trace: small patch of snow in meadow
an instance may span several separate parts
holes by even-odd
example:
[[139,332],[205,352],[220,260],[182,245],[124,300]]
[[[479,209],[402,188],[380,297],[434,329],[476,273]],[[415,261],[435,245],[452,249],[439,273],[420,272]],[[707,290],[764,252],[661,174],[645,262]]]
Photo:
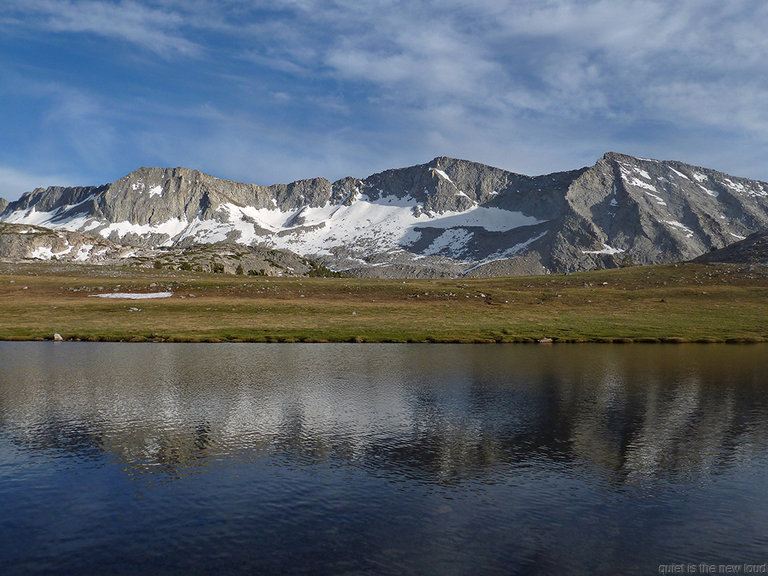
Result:
[[136,300],[162,298],[169,298],[173,296],[173,292],[167,291],[169,292],[141,293],[112,293],[89,295],[89,297],[95,297],[113,299],[127,299]]

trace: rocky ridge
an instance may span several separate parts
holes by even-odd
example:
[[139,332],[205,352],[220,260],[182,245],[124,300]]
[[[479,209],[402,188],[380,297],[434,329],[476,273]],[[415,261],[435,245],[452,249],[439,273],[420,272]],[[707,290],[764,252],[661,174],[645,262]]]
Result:
[[113,183],[100,186],[38,189],[9,204],[0,214],[1,221],[83,232],[113,243],[147,249],[183,249],[202,244],[229,245],[294,252],[301,258],[314,258],[326,266],[358,275],[398,277],[477,276],[562,272],[636,264],[648,264],[688,260],[743,239],[751,233],[768,229],[768,184],[678,162],[643,159],[609,152],[589,168],[530,177],[468,161],[439,157],[426,164],[385,171],[362,179],[350,177],[333,182],[320,178],[270,186],[233,182],[184,168],[142,168]]
[[332,272],[315,262],[292,253],[255,246],[255,247],[224,243],[198,245],[187,248],[173,247],[151,248],[121,245],[100,237],[73,231],[52,229],[33,225],[0,223],[0,262],[53,261],[60,263],[84,263],[104,265],[226,273],[256,276],[312,276],[328,275]]
[[764,266],[768,266],[768,231],[753,233],[745,239],[720,249],[710,251],[696,258],[697,262],[748,264],[752,265],[756,264]]

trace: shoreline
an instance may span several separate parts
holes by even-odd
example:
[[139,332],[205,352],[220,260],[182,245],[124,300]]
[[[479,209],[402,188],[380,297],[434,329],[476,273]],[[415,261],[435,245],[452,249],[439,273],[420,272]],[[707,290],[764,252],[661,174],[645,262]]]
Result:
[[189,339],[107,339],[99,337],[87,338],[65,338],[58,340],[52,337],[48,338],[37,337],[33,338],[8,338],[0,337],[0,342],[16,342],[86,343],[165,344],[335,344],[346,344],[441,345],[536,345],[540,346],[555,345],[611,344],[618,345],[636,345],[653,344],[676,345],[747,345],[768,343],[768,338],[733,338],[722,340],[707,338],[692,340],[681,338],[603,338],[590,340],[586,339],[559,339],[548,342],[541,342],[534,339],[508,340],[486,340],[482,339],[468,340],[368,340],[364,339],[350,340],[306,339],[301,340],[289,339]]

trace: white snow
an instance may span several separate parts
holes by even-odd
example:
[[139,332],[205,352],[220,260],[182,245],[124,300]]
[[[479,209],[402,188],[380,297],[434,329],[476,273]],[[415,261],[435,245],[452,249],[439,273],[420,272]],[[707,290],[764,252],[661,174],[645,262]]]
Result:
[[693,177],[699,182],[703,182],[708,180],[708,176],[705,175],[700,173],[694,172],[692,173]]
[[461,253],[466,247],[473,237],[473,233],[461,228],[455,229],[448,229],[435,239],[423,253],[426,255],[434,255],[444,253],[455,256]]
[[107,226],[99,231],[100,235],[106,238],[116,231],[119,238],[123,238],[126,234],[133,233],[138,235],[153,234],[164,234],[172,238],[182,233],[188,225],[187,221],[178,218],[174,218],[156,225],[148,224],[141,225],[124,221],[116,223],[111,223]]
[[768,194],[759,182],[753,184],[757,188],[744,186],[744,183],[734,182],[727,178],[723,178],[723,183],[729,188],[743,195],[746,195],[752,197],[763,197],[768,196]]
[[717,198],[720,194],[716,191],[711,190],[707,188],[706,188],[700,184],[696,185],[704,191],[704,192],[713,197]]
[[42,246],[35,249],[30,255],[31,258],[45,260],[49,260],[53,258],[69,254],[72,251],[73,247],[71,246],[64,250],[57,252],[53,252],[51,247],[44,247]]
[[624,164],[620,163],[619,165],[621,173],[625,180],[635,177],[631,176],[633,172],[648,180],[652,180],[648,172],[638,167],[634,166],[628,166]]
[[694,232],[689,228],[677,221],[664,220],[663,222],[668,225],[676,229],[680,230],[685,234],[687,238],[691,238],[694,236]]
[[587,254],[605,254],[612,255],[625,252],[625,250],[612,247],[607,244],[603,244],[603,248],[600,250],[596,250],[592,251],[582,250],[582,253]]
[[433,172],[441,177],[446,180],[452,183],[453,185],[453,182],[447,174],[443,171],[439,169],[435,168],[434,170],[433,168]]
[[145,293],[112,293],[89,295],[89,297],[95,297],[113,299],[129,299],[133,300],[163,298],[168,298],[173,296],[173,292],[167,292]]
[[654,198],[655,199],[657,204],[662,206],[666,206],[667,205],[665,201],[659,196],[650,192],[646,191],[642,191],[646,194]]
[[464,275],[473,270],[490,263],[504,260],[513,256],[519,253],[530,244],[543,237],[548,233],[545,231],[523,242],[517,244],[507,249],[498,251],[492,254],[473,266],[462,271],[461,275]]
[[609,204],[613,207],[617,207],[619,204],[615,198],[612,198]]
[[[361,253],[402,248],[420,239],[422,227],[446,230],[476,227],[495,232],[505,232],[519,227],[539,224],[545,221],[522,213],[476,204],[466,211],[427,212],[413,197],[382,196],[373,199],[363,193],[357,193],[355,201],[349,205],[330,203],[317,207],[305,206],[297,210],[284,211],[277,208],[258,208],[227,203],[219,207],[216,220],[173,218],[163,222],[148,224],[137,224],[125,221],[106,224],[84,214],[57,220],[53,212],[37,212],[33,209],[15,212],[6,218],[8,222],[40,225],[55,229],[90,231],[108,239],[114,232],[121,240],[128,234],[144,235],[153,234],[168,236],[163,245],[169,245],[192,236],[201,243],[212,243],[226,240],[234,231],[234,241],[246,245],[259,244],[307,255],[329,254],[335,246],[344,246]],[[471,234],[472,230],[466,230],[461,239]],[[460,237],[455,235],[451,243],[459,242]]]
[[730,233],[730,235],[738,239],[739,240],[743,240],[747,238],[744,236],[739,235],[734,233]]
[[[3,221],[11,223],[37,225],[54,229],[79,230],[86,231],[97,227],[102,224],[83,213],[77,214],[64,218],[58,216],[62,210],[61,208],[54,211],[42,212],[37,212],[34,207],[28,210],[18,210],[5,217]],[[68,206],[65,208],[70,209],[87,201],[94,197],[92,196],[77,204]]]
[[73,260],[80,261],[84,261],[88,260],[91,251],[93,247],[93,244],[83,244],[78,250],[77,254]]
[[203,243],[213,243],[226,240],[227,233],[233,229],[230,225],[213,220],[201,220],[196,217],[184,230],[177,240],[182,240],[189,237],[195,237],[198,242]]
[[690,181],[690,179],[684,174],[678,171],[670,166],[669,169],[680,177]]
[[140,194],[141,193],[145,190],[146,187],[144,183],[140,180],[133,184],[132,185],[132,190],[136,191],[138,190]]
[[53,256],[51,247],[37,247],[30,255],[31,258],[45,260],[50,260]]
[[77,206],[79,206],[87,202],[94,200],[97,196],[96,194],[91,194],[81,201],[71,205],[66,205],[60,208],[59,211],[63,212],[71,209]]
[[3,219],[4,221],[10,223],[28,224],[35,225],[44,225],[54,216],[54,212],[37,212],[33,206],[30,210],[18,210],[13,212]]
[[724,178],[723,180],[729,188],[741,193],[747,192],[743,184],[734,182],[727,178]]
[[659,192],[654,185],[644,182],[633,177],[632,179],[627,182],[630,184],[654,192]]
[[490,255],[489,258],[502,259],[510,257],[519,253],[528,246],[546,235],[548,231],[544,231],[539,234],[530,238],[507,249],[498,251]]
[[[257,241],[268,244],[275,248],[286,249],[303,254],[329,254],[332,247],[343,245],[363,251],[373,245],[379,251],[414,243],[420,236],[419,228],[440,228],[481,227],[491,231],[503,231],[544,222],[523,213],[476,205],[465,211],[449,211],[439,214],[428,214],[422,211],[417,217],[413,211],[416,202],[410,197],[384,196],[374,200],[362,194],[352,205],[327,204],[321,207],[304,207],[299,210],[286,211],[237,206],[233,204],[223,205],[221,210],[227,212],[228,222],[213,224],[209,232],[222,240],[227,231],[238,230],[241,234],[237,242],[247,244]],[[252,221],[260,228],[272,233],[268,237],[258,233]],[[302,223],[291,223],[300,210]]]
[[153,196],[158,195],[162,195],[162,186],[158,185],[156,185],[149,189],[149,193],[150,197]]
[[[627,184],[647,190],[654,193],[658,193],[656,187],[633,176],[626,167],[620,166],[622,178]],[[658,204],[662,205],[666,205],[662,198],[654,194],[649,194],[656,199]],[[650,178],[647,172],[638,169],[634,169],[639,173],[642,173],[643,177]]]

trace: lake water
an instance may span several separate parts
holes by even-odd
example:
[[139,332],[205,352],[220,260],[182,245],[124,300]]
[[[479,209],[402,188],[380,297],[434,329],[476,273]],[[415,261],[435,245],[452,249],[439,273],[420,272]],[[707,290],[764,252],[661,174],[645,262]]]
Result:
[[0,572],[4,574],[444,574],[604,574],[717,573],[720,564],[761,571],[768,560],[768,346],[707,345],[343,345],[0,343]]

